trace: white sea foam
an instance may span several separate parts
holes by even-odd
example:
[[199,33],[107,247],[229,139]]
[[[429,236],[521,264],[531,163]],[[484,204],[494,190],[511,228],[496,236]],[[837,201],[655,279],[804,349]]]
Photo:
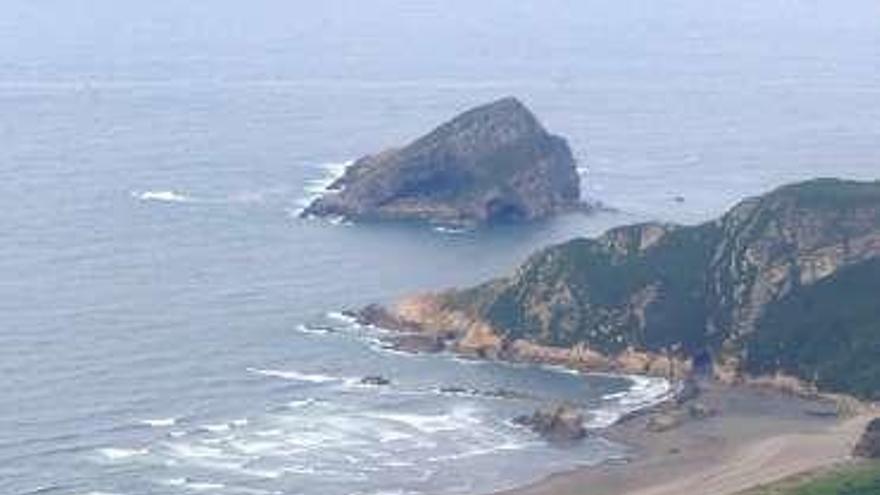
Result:
[[98,452],[106,458],[110,460],[122,460],[149,454],[149,449],[145,448],[138,449],[122,448],[108,447],[110,448],[104,448],[98,449]]
[[445,226],[435,226],[432,230],[439,233],[451,235],[459,235],[464,234],[469,232],[469,230],[464,228]]
[[169,486],[180,487],[195,491],[213,491],[220,490],[226,487],[226,485],[221,483],[195,481],[188,478],[176,478],[174,479],[166,480],[165,484]]
[[413,435],[394,429],[385,429],[377,432],[377,436],[380,443],[387,443],[413,439]]
[[277,479],[283,476],[287,471],[284,469],[271,470],[267,469],[259,469],[247,468],[239,471],[242,474],[253,477],[267,479]]
[[167,445],[175,457],[187,459],[223,459],[227,457],[222,449],[189,443],[174,443]]
[[631,381],[631,385],[628,390],[604,395],[603,400],[608,404],[591,412],[593,418],[585,425],[589,428],[597,429],[609,427],[617,422],[626,415],[642,409],[650,407],[668,399],[673,392],[672,384],[664,378],[629,375],[625,377]]
[[287,408],[295,409],[307,407],[315,404],[319,401],[313,398],[307,398],[305,399],[295,400],[287,403]]
[[391,421],[403,424],[418,431],[429,434],[447,431],[453,431],[458,430],[472,426],[481,422],[474,414],[473,410],[469,408],[456,408],[451,413],[438,415],[407,413],[391,413],[383,412],[369,413],[364,416],[372,418]]
[[312,335],[326,335],[332,333],[331,329],[324,327],[318,327],[300,324],[296,326],[296,331],[303,334]]
[[142,424],[147,426],[159,428],[160,427],[168,427],[173,426],[177,423],[177,419],[172,417],[167,418],[145,419],[141,421]]
[[345,216],[338,215],[336,216],[330,216],[326,217],[326,221],[333,225],[340,226],[351,226],[355,224]]
[[277,428],[272,428],[274,429],[261,430],[254,432],[254,436],[262,438],[275,438],[284,436],[285,434],[284,430]]
[[190,482],[185,486],[188,488],[197,491],[202,491],[219,490],[225,488],[226,485],[221,483],[205,482]]
[[192,198],[181,193],[176,192],[172,190],[158,190],[156,191],[134,192],[131,194],[138,199],[145,201],[150,201],[171,202],[178,203],[191,202]]
[[339,163],[329,163],[323,164],[318,167],[321,171],[319,176],[308,179],[305,183],[304,190],[305,196],[296,201],[298,208],[292,213],[296,216],[299,216],[305,208],[315,200],[324,195],[338,193],[341,189],[328,189],[332,184],[343,175],[347,167],[353,163],[353,160]]
[[354,317],[341,312],[335,311],[326,313],[326,318],[337,321],[345,324],[349,326],[357,325],[357,319]]
[[529,447],[531,443],[525,442],[507,441],[497,445],[474,448],[461,452],[438,456],[434,456],[427,459],[428,462],[443,462],[463,459],[481,456],[503,451],[511,451],[522,450]]
[[200,426],[200,429],[213,433],[220,433],[227,432],[231,430],[231,425],[224,423],[220,424],[208,424]]
[[550,371],[557,373],[579,376],[583,373],[575,369],[566,366],[558,365],[547,364],[541,366],[541,368]]
[[249,372],[264,376],[311,383],[327,383],[343,381],[346,379],[327,375],[312,373],[304,373],[293,370],[279,370],[252,368],[246,368]]
[[231,446],[238,451],[247,455],[257,455],[277,453],[279,451],[284,448],[285,444],[283,442],[263,440],[240,440],[231,442]]

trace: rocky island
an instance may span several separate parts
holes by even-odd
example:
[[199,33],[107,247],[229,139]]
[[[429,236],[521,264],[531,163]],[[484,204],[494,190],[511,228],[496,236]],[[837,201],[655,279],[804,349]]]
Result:
[[341,217],[352,220],[370,221],[391,220],[419,221],[456,226],[479,226],[541,219],[580,206],[579,178],[572,153],[565,139],[547,132],[533,114],[517,99],[508,97],[467,111],[406,146],[362,157],[346,169],[343,175],[328,187],[328,192],[311,203],[301,214],[307,217]]
[[435,347],[490,357],[557,363],[583,369],[677,376],[700,372],[724,382],[771,379],[778,386],[846,393],[873,400],[880,398],[880,326],[880,183],[820,179],[782,187],[765,195],[742,201],[719,219],[695,226],[649,223],[616,228],[596,239],[577,239],[545,249],[531,256],[514,274],[470,288],[409,297],[388,308],[372,306],[359,312],[361,321],[430,337]]

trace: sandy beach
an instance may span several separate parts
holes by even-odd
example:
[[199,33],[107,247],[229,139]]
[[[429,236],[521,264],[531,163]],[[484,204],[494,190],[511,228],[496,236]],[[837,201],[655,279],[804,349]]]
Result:
[[825,401],[811,401],[762,390],[713,386],[698,401],[718,412],[715,416],[701,419],[687,419],[677,426],[663,431],[649,431],[652,414],[643,415],[615,426],[602,434],[608,438],[631,447],[631,455],[626,461],[581,469],[556,475],[533,485],[504,492],[500,495],[730,495],[797,474],[848,460],[852,448],[869,420],[878,414],[874,411],[865,411],[851,417],[840,419],[832,415],[834,405]]

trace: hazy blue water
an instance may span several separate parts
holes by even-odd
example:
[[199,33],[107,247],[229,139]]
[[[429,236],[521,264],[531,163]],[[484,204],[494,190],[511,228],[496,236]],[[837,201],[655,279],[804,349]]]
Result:
[[[566,397],[596,408],[601,396],[625,385],[617,379],[584,380],[551,371],[458,363],[445,357],[403,357],[378,351],[355,328],[324,336],[298,332],[297,325],[320,323],[328,312],[427,288],[468,283],[504,272],[540,245],[647,217],[693,222],[714,216],[739,198],[785,182],[821,175],[877,178],[880,160],[880,5],[873,1],[603,2],[387,2],[326,1],[311,7],[284,1],[231,2],[6,0],[0,10],[0,387],[0,493],[92,493],[368,493],[394,489],[435,493],[477,491],[532,479],[573,463],[595,461],[621,451],[596,439],[576,449],[549,448],[503,421],[534,406],[531,402],[439,396],[433,390],[448,384],[538,390],[541,397]],[[567,136],[587,174],[587,194],[624,209],[625,214],[564,218],[524,229],[453,235],[400,226],[338,226],[295,220],[290,214],[328,163],[338,163],[410,138],[471,105],[510,93],[524,98],[551,130]],[[353,387],[345,380],[376,372],[392,376],[396,385],[386,391]],[[189,202],[140,200],[138,194],[174,190]],[[144,425],[142,421],[175,417],[176,424]]]

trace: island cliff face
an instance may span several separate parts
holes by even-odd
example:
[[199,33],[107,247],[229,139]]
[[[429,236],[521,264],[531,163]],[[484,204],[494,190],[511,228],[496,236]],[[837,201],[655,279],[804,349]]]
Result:
[[586,368],[672,375],[686,374],[693,365],[710,367],[720,379],[741,379],[748,376],[785,375],[825,390],[847,392],[880,399],[880,182],[866,183],[821,179],[783,187],[763,196],[745,200],[718,220],[693,227],[651,223],[616,228],[595,239],[578,239],[544,249],[530,257],[513,275],[470,288],[408,298],[386,311],[374,307],[362,313],[365,320],[422,332],[442,333],[456,350],[515,358],[559,362]]
[[412,220],[455,225],[481,225],[541,219],[577,205],[580,197],[579,180],[572,154],[564,139],[548,133],[524,104],[513,98],[505,98],[465,112],[408,145],[361,158],[348,168],[343,175],[328,188],[329,192],[316,200],[303,211],[303,216],[339,216],[354,220]]

